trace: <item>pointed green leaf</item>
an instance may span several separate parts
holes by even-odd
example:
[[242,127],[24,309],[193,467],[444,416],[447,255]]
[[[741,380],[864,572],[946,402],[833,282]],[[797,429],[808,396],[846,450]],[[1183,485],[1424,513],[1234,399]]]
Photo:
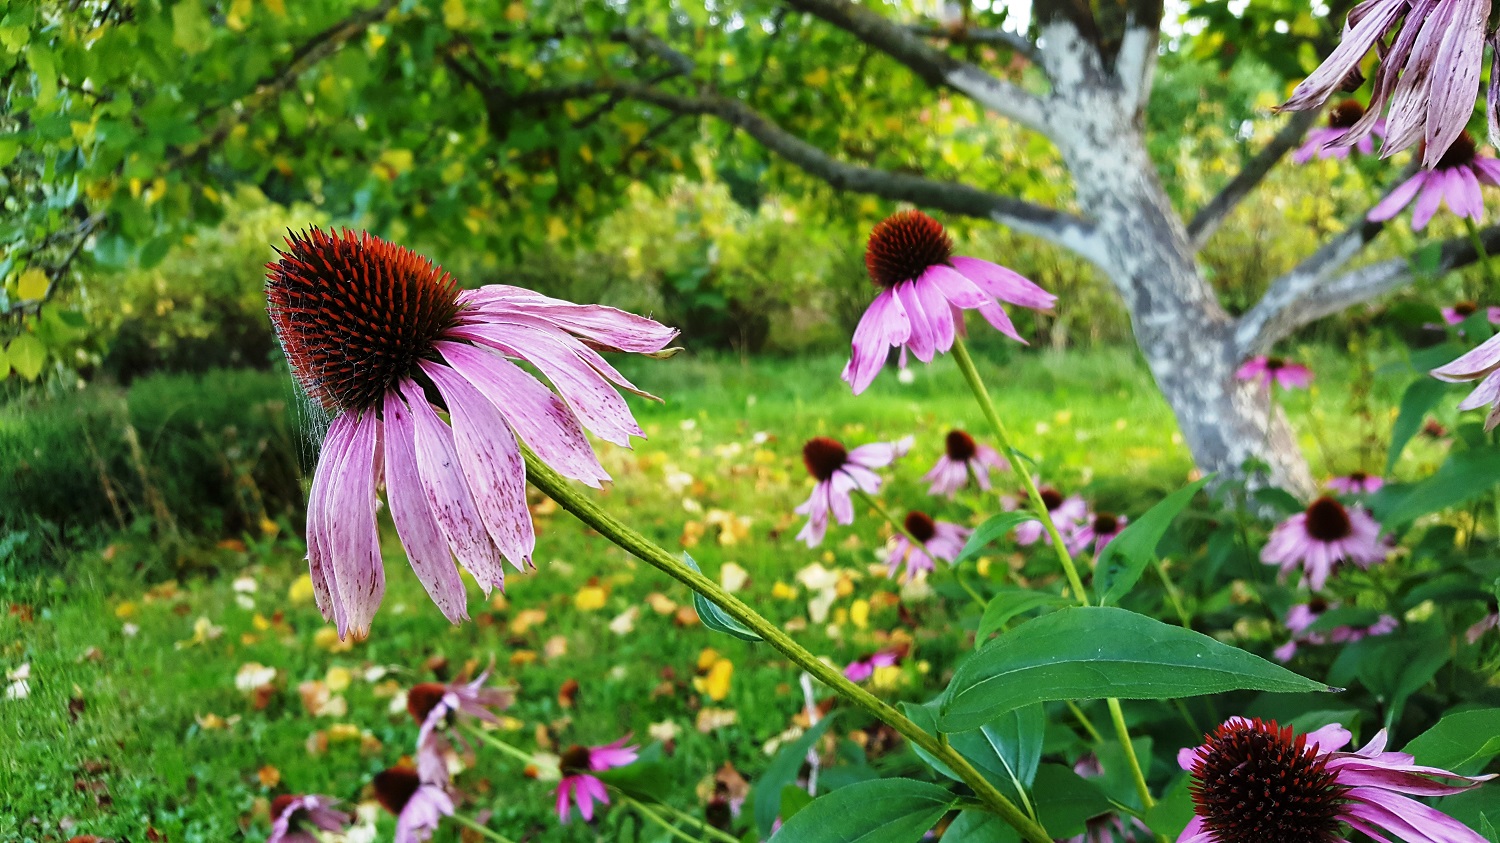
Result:
[[[762,641],[761,636],[730,615],[717,605],[701,594],[694,592],[693,597],[695,610],[704,626],[712,630],[723,633],[748,641]],[[683,559],[695,572],[702,573],[701,569],[689,554],[683,553]]]
[[772,839],[776,843],[917,843],[956,801],[950,792],[936,785],[911,779],[893,778],[860,783],[841,788],[814,800],[785,823]]
[[990,635],[998,631],[1012,619],[1031,610],[1042,607],[1059,607],[1071,605],[1075,602],[1060,595],[1017,588],[1003,588],[993,595],[987,605],[979,623],[976,634],[976,647],[983,647]]
[[1013,512],[1001,513],[990,518],[973,531],[961,552],[954,560],[955,565],[975,556],[984,550],[989,544],[1003,536],[1020,523],[1035,519],[1035,514],[1026,509]]
[[1124,529],[1099,555],[1095,566],[1094,587],[1101,604],[1113,603],[1129,592],[1139,580],[1146,566],[1157,559],[1156,550],[1166,532],[1181,511],[1215,475],[1209,475],[1169,495]]

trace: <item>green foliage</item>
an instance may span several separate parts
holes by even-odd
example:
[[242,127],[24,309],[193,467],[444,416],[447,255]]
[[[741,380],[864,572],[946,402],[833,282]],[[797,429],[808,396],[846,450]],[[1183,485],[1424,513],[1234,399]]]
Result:
[[813,801],[789,820],[773,839],[787,843],[917,843],[932,826],[955,802],[956,798],[944,788],[916,780],[896,778],[865,782],[842,788]]

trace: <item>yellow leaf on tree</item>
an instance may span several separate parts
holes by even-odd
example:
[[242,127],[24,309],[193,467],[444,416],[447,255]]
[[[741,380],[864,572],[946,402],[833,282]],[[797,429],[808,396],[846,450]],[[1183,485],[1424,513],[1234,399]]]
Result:
[[252,12],[253,0],[232,0],[229,11],[226,16],[225,23],[232,31],[243,32],[247,27],[246,22]]
[[524,21],[527,16],[527,11],[525,5],[521,2],[512,2],[506,9],[504,16],[507,21],[513,23],[519,23]]
[[45,272],[37,268],[30,268],[21,274],[18,285],[18,298],[22,300],[36,300],[45,297],[48,285],[48,279]]
[[444,24],[451,29],[463,29],[468,21],[468,16],[462,0],[444,0],[443,7]]
[[566,237],[568,233],[568,226],[559,218],[554,216],[547,219],[547,236],[549,240],[556,241]]
[[803,76],[804,83],[811,87],[822,87],[828,83],[830,76],[829,71],[825,68],[821,67]]
[[284,18],[286,15],[286,9],[284,0],[264,0],[266,6],[275,16]]
[[387,177],[392,179],[411,170],[414,163],[414,153],[408,149],[388,149],[381,152],[380,163],[387,169]]

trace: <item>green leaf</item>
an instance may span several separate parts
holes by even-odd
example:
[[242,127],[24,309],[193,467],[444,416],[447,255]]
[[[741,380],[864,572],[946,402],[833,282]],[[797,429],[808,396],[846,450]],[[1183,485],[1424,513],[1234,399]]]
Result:
[[46,356],[46,351],[43,345],[35,335],[28,333],[22,333],[13,339],[6,350],[6,357],[11,368],[22,377],[29,381],[34,381],[42,371]]
[[1004,588],[991,597],[980,620],[976,635],[976,647],[983,646],[990,635],[998,631],[1013,618],[1037,608],[1049,606],[1056,607],[1071,605],[1075,602],[1060,595],[1017,588]]
[[1087,820],[1109,812],[1112,806],[1105,794],[1095,785],[1069,768],[1054,764],[1045,764],[1038,769],[1034,789],[1034,803],[1039,821],[1056,840],[1084,834]]
[[1036,515],[1027,509],[998,514],[988,519],[972,532],[963,549],[953,562],[956,565],[979,554],[991,543],[1003,536],[1016,526],[1026,521],[1035,520]]
[[1020,837],[1018,832],[995,815],[980,811],[963,811],[950,825],[943,836],[962,843],[1019,843]]
[[173,30],[173,44],[188,54],[197,54],[208,48],[213,34],[212,25],[199,0],[181,0],[172,8]]
[[1118,536],[1108,543],[1096,562],[1094,578],[1095,591],[1101,604],[1113,603],[1130,591],[1139,580],[1146,566],[1157,558],[1156,549],[1171,524],[1192,499],[1215,475],[1209,475],[1178,490],[1159,502],[1138,519],[1129,524]]
[[861,783],[842,788],[816,799],[786,822],[772,839],[777,843],[916,843],[946,813],[956,800],[949,791],[936,785],[911,779],[893,778]]
[[977,651],[960,665],[946,693],[941,720],[943,730],[953,732],[979,728],[1007,711],[1038,702],[1111,697],[1129,699],[1170,699],[1244,689],[1287,693],[1328,690],[1325,685],[1300,676],[1270,662],[1196,632],[1115,607],[1067,608],[1028,622],[998,637],[993,643]]
[[794,782],[797,774],[810,749],[831,724],[836,716],[830,715],[821,719],[795,741],[781,748],[753,787],[754,813],[756,824],[762,837],[768,837],[781,809],[783,788]]
[[[731,616],[716,604],[695,591],[693,595],[694,607],[702,623],[709,629],[748,641],[762,641],[761,636]],[[701,569],[689,554],[683,553],[683,559],[695,572],[702,573]]]
[[1403,751],[1415,756],[1417,763],[1465,774],[1472,774],[1484,768],[1490,759],[1500,754],[1500,707],[1451,713],[1441,718],[1436,725],[1407,743]]
[[151,269],[159,265],[169,252],[173,244],[173,238],[166,236],[159,236],[147,242],[142,248],[138,258],[139,269]]
[[1154,807],[1145,812],[1145,822],[1152,831],[1159,835],[1165,835],[1168,840],[1176,840],[1194,816],[1194,808],[1191,792],[1191,776],[1183,775],[1177,778]]
[[1407,444],[1419,431],[1427,415],[1449,391],[1448,385],[1433,378],[1424,376],[1408,386],[1401,400],[1399,414],[1392,428],[1385,470],[1386,475],[1391,474]]
[[1464,504],[1475,498],[1490,492],[1500,471],[1500,447],[1454,451],[1435,474],[1417,483],[1384,487],[1371,498],[1370,506],[1377,518],[1388,526],[1404,524],[1424,515]]
[[[1040,704],[1006,712],[978,729],[948,734],[949,744],[1014,801],[1032,786],[1041,756],[1045,727],[1045,716]],[[904,713],[920,727],[930,733],[937,733],[939,699],[920,705],[906,703],[902,705]],[[956,781],[963,780],[945,764],[913,743],[912,749],[937,772]]]

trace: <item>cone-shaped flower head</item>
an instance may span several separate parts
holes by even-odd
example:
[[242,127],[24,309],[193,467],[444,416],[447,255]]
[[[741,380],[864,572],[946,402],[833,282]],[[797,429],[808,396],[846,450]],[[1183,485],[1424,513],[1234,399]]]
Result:
[[1291,659],[1301,644],[1317,645],[1350,643],[1368,636],[1385,635],[1395,631],[1399,626],[1398,620],[1388,614],[1379,615],[1374,622],[1367,626],[1357,626],[1341,625],[1325,631],[1307,631],[1322,615],[1331,609],[1338,608],[1338,604],[1315,597],[1306,603],[1293,606],[1287,614],[1284,626],[1291,634],[1289,641],[1275,650],[1274,654],[1278,660],[1285,662]]
[[1102,553],[1106,546],[1123,531],[1128,522],[1128,517],[1107,512],[1089,513],[1078,526],[1065,539],[1070,553],[1077,555],[1092,546],[1095,555]]
[[862,393],[878,375],[892,347],[901,347],[903,364],[908,350],[923,362],[931,362],[937,354],[948,351],[962,328],[962,310],[976,309],[996,330],[1024,344],[1000,301],[1038,310],[1050,310],[1057,298],[1008,268],[974,258],[953,256],[953,242],[941,224],[919,210],[900,211],[875,226],[870,236],[865,257],[867,271],[880,292],[860,320],[853,337],[851,358],[842,375],[856,394]]
[[910,511],[902,523],[906,534],[898,533],[891,537],[887,553],[888,576],[895,577],[903,562],[907,565],[903,580],[907,581],[933,570],[937,558],[951,563],[961,552],[972,530],[956,524],[935,520],[924,512]]
[[[1088,516],[1087,505],[1083,499],[1076,495],[1065,496],[1056,489],[1048,486],[1039,489],[1039,493],[1054,523],[1065,542],[1077,531]],[[1014,529],[1017,542],[1023,545],[1032,545],[1040,539],[1051,545],[1051,537],[1040,520],[1033,519],[1021,523]],[[1008,506],[1029,507],[1028,495],[1020,491],[1014,501],[1008,502]]]
[[[1491,0],[1364,0],[1350,11],[1341,42],[1316,71],[1301,83],[1283,108],[1297,111],[1320,107],[1356,73],[1363,58],[1374,48],[1380,58],[1367,113],[1349,128],[1342,142],[1347,144],[1370,134],[1388,104],[1384,155],[1424,143],[1423,166],[1433,167],[1449,144],[1463,132],[1471,116],[1479,85],[1491,4]],[[1492,138],[1500,134],[1500,122],[1497,117],[1497,95],[1500,91],[1500,74],[1493,73],[1489,93],[1489,119]]]
[[1178,765],[1191,773],[1194,816],[1177,843],[1343,843],[1347,827],[1380,841],[1396,839],[1412,843],[1480,843],[1485,839],[1456,820],[1406,795],[1433,796],[1462,792],[1494,776],[1471,778],[1440,769],[1415,765],[1412,755],[1385,751],[1386,733],[1382,729],[1368,745],[1354,752],[1340,751],[1353,736],[1337,723],[1304,735],[1272,722],[1233,717],[1205,737],[1205,744],[1178,752]]
[[1257,356],[1245,362],[1236,372],[1236,378],[1240,380],[1258,382],[1267,388],[1278,386],[1284,389],[1305,388],[1309,385],[1312,375],[1307,367],[1280,357],[1270,356]]
[[[467,617],[466,599],[454,558],[487,590],[504,584],[503,558],[522,569],[529,565],[535,537],[525,498],[525,474],[519,439],[560,473],[595,487],[607,478],[583,430],[620,445],[642,434],[617,389],[638,391],[599,355],[599,349],[658,353],[677,333],[650,320],[601,306],[577,305],[505,285],[461,292],[453,278],[426,258],[368,234],[328,233],[316,228],[289,237],[278,261],[267,265],[268,311],[293,373],[306,394],[333,416],[314,475],[308,506],[308,560],[317,605],[341,633],[365,634],[384,593],[384,574],[376,526],[377,490],[383,485],[392,518],[413,569],[435,603],[455,623]],[[507,358],[530,363],[551,382],[551,388]]]
[[982,491],[987,491],[991,488],[990,469],[1005,471],[1010,469],[1010,463],[993,448],[976,442],[970,434],[955,428],[946,435],[944,453],[922,479],[930,482],[929,494],[944,495],[951,497],[967,485],[971,476]]
[[1261,553],[1263,563],[1279,565],[1282,575],[1301,567],[1308,587],[1315,591],[1321,590],[1335,567],[1347,561],[1365,569],[1386,559],[1389,550],[1380,537],[1380,525],[1362,508],[1345,506],[1332,497],[1324,496],[1313,501],[1305,511],[1292,516],[1276,526]]
[[455,808],[447,789],[446,771],[441,781],[426,780],[410,767],[396,766],[375,775],[372,783],[377,801],[397,819],[393,843],[420,843],[429,840],[444,816],[453,816]]
[[1357,471],[1343,476],[1334,477],[1328,480],[1327,487],[1340,493],[1349,495],[1374,493],[1383,487],[1384,482],[1381,477]]
[[576,803],[580,814],[586,822],[593,820],[595,802],[609,804],[607,788],[593,773],[628,765],[637,761],[639,746],[625,746],[630,736],[628,735],[608,745],[591,747],[574,745],[562,754],[560,764],[562,777],[556,789],[556,808],[560,822],[567,824],[570,819],[570,799]]
[[1314,158],[1341,160],[1347,158],[1352,147],[1365,155],[1373,154],[1374,137],[1384,135],[1383,121],[1378,121],[1369,132],[1358,137],[1352,145],[1341,143],[1345,136],[1367,114],[1364,106],[1357,100],[1347,99],[1328,110],[1327,125],[1313,129],[1308,133],[1306,141],[1293,155],[1294,164],[1305,164]]
[[1465,132],[1460,135],[1434,164],[1434,168],[1418,172],[1393,190],[1367,214],[1368,221],[1383,222],[1393,218],[1415,199],[1411,227],[1417,231],[1423,229],[1444,203],[1454,215],[1478,222],[1483,220],[1484,206],[1481,184],[1500,186],[1500,160],[1479,154],[1472,137]]
[[442,730],[451,724],[453,719],[467,717],[490,723],[498,722],[494,712],[508,708],[514,702],[514,692],[510,689],[484,687],[489,675],[488,669],[473,681],[466,683],[421,683],[408,690],[406,699],[408,711],[420,726],[416,757],[419,773],[424,779],[439,780],[446,772],[446,753],[450,746]]
[[266,843],[318,843],[318,839],[310,829],[338,832],[345,830],[351,822],[351,817],[346,813],[332,808],[338,801],[329,797],[310,795],[301,796],[285,794],[275,798],[271,805],[272,831]]
[[796,514],[808,515],[808,520],[796,538],[815,548],[825,537],[830,511],[838,523],[846,526],[853,523],[854,509],[851,494],[856,488],[867,494],[875,494],[883,482],[874,470],[885,467],[907,453],[912,443],[911,436],[892,443],[871,443],[848,450],[838,441],[825,437],[816,437],[807,441],[803,448],[803,462],[816,483],[810,497],[795,509]]
[[1479,380],[1479,386],[1458,405],[1460,410],[1478,409],[1488,405],[1491,409],[1485,421],[1485,430],[1493,430],[1500,422],[1500,333],[1450,363],[1431,372],[1438,379],[1455,383]]

